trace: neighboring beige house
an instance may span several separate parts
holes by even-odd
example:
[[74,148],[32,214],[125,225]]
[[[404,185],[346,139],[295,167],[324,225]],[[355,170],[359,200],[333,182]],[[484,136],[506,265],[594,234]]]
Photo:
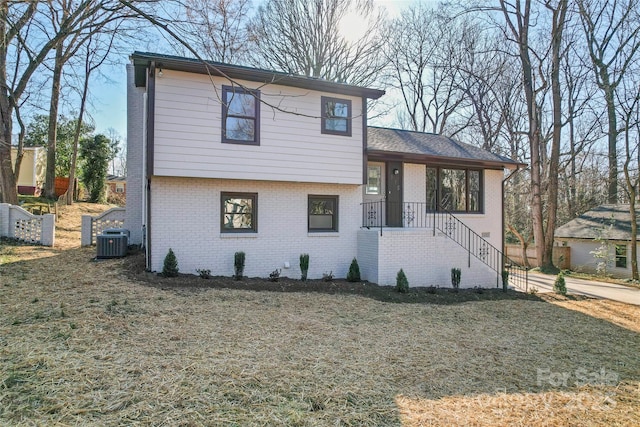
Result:
[[[20,169],[20,173],[17,181],[18,193],[26,195],[39,195],[44,183],[46,171],[46,147],[25,147]],[[11,152],[11,157],[14,164],[17,154],[17,147],[12,147]]]
[[115,175],[107,175],[106,182],[109,189],[109,192],[118,195],[126,196],[126,177],[119,176]]
[[[624,278],[631,278],[631,228],[630,209],[628,204],[618,204],[614,205],[601,205],[583,214],[560,227],[555,232],[555,240],[557,245],[570,247],[570,270],[594,273],[606,266],[606,270],[602,272],[613,277]],[[640,211],[635,212],[640,216]]]
[[310,253],[309,278],[321,278],[325,272],[345,278],[351,259],[357,257],[363,279],[380,284],[394,284],[398,269],[403,268],[413,286],[449,286],[451,267],[462,268],[462,286],[495,286],[500,284],[502,235],[502,184],[505,169],[517,169],[517,162],[438,135],[367,126],[367,100],[380,98],[385,91],[227,64],[201,62],[187,58],[135,52],[128,67],[128,159],[126,228],[131,231],[131,243],[145,245],[149,270],[160,271],[169,248],[175,252],[181,272],[195,274],[197,269],[207,269],[216,275],[232,275],[234,252],[246,252],[245,275],[265,277],[278,268],[283,276],[300,278],[299,255]]

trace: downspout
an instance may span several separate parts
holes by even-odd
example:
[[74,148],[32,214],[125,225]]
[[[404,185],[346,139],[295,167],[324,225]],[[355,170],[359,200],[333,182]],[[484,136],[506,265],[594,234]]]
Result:
[[368,138],[367,115],[367,98],[363,96],[362,101],[362,126],[363,138],[362,136],[363,144],[363,157],[362,168],[362,184],[365,185],[367,184],[367,171],[368,157],[367,150]]
[[154,150],[154,134],[155,112],[155,74],[156,64],[153,60],[149,65],[147,81],[146,125],[145,128],[145,164],[142,166],[145,167],[144,182],[146,198],[146,225],[145,229],[147,257],[147,269],[151,271],[152,265],[152,244],[151,233],[152,229],[151,218],[151,178],[153,174]]
[[501,188],[502,206],[501,212],[502,216],[501,221],[502,225],[501,229],[502,233],[502,253],[503,255],[502,260],[501,271],[505,270],[504,269],[504,263],[506,255],[505,232],[505,227],[504,229],[505,221],[505,210],[504,206],[505,198],[505,185],[511,178],[517,174],[520,170],[521,165],[517,163],[516,169],[512,172],[504,179],[503,179]]

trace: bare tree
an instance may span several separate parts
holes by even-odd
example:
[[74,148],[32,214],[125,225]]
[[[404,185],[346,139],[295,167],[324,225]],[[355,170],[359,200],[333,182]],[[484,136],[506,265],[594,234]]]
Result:
[[[84,58],[84,68],[82,88],[80,100],[80,108],[77,120],[77,125],[74,134],[74,139],[70,170],[69,171],[69,181],[65,201],[67,205],[73,204],[75,189],[75,176],[78,154],[79,142],[82,131],[82,127],[87,100],[89,91],[89,85],[92,73],[102,65],[111,51],[115,35],[118,31],[118,27],[116,26],[108,32],[90,31],[88,38],[81,44],[84,48],[83,56]],[[103,28],[102,22],[98,22],[98,27]]]
[[578,57],[578,52],[586,48],[581,41],[580,35],[575,30],[568,41],[570,48],[567,55],[563,57],[561,74],[564,89],[563,100],[565,104],[564,113],[567,130],[566,139],[568,146],[562,156],[563,158],[560,168],[562,180],[560,184],[564,193],[564,208],[558,212],[558,219],[559,223],[573,219],[582,213],[606,201],[595,195],[599,193],[602,186],[598,184],[603,180],[587,183],[580,176],[586,173],[586,179],[590,178],[590,173],[595,170],[600,175],[599,166],[592,161],[594,157],[600,155],[598,143],[602,136],[601,127],[601,113],[597,105],[595,94],[597,88],[590,79],[592,75],[591,71],[580,64]]
[[[49,26],[52,1],[48,2],[17,2],[6,0],[0,0],[0,28],[4,41],[0,46],[0,116],[2,128],[0,139],[0,180],[1,200],[10,203],[17,203],[17,195],[16,180],[10,157],[11,149],[12,131],[15,109],[20,103],[35,73],[48,58],[49,54],[57,48],[61,41],[86,28],[82,23],[87,22],[87,18],[97,14],[104,9],[111,9],[119,7],[119,2],[88,0],[79,1],[60,19],[57,31]],[[21,52],[23,56],[17,57],[17,52]],[[12,65],[9,70],[6,65]]]
[[[11,160],[11,144],[14,110],[20,102],[20,98],[37,67],[35,61],[29,61],[34,65],[28,66],[22,70],[18,69],[18,61],[13,63],[14,70],[7,70],[15,50],[16,42],[20,37],[20,33],[29,25],[37,11],[37,2],[18,4],[5,0],[0,0],[0,31],[4,41],[0,45],[0,117],[2,128],[0,132],[0,201],[9,203],[18,204],[16,181]],[[41,63],[54,44],[51,44],[42,47],[39,53],[30,56]]]
[[530,155],[531,211],[534,239],[536,243],[536,256],[543,265],[550,262],[551,254],[544,254],[545,243],[542,176],[543,160],[543,145],[541,115],[542,107],[538,95],[547,89],[547,82],[544,76],[536,73],[538,69],[531,51],[530,32],[533,13],[531,9],[531,0],[519,1],[513,4],[504,0],[500,0],[500,9],[504,17],[505,33],[516,46],[521,65],[522,88],[526,99],[528,123],[528,135]]
[[76,14],[77,18],[74,24],[74,31],[62,36],[56,44],[55,49],[49,115],[49,124],[46,177],[45,182],[45,196],[52,198],[55,197],[55,181],[56,149],[57,137],[56,133],[59,103],[61,92],[61,83],[63,68],[94,35],[101,32],[108,25],[112,22],[121,19],[121,5],[115,4],[108,8],[106,2],[97,0],[77,3],[66,0],[58,0],[48,2],[51,19],[51,26],[55,33],[67,33],[66,27],[70,14]]
[[247,26],[248,22],[248,15],[252,6],[251,0],[178,0],[176,6],[178,10],[181,24],[178,29],[183,36],[200,55],[210,60],[227,63],[242,64],[247,63],[251,50]]
[[458,80],[461,76],[454,61],[460,61],[461,53],[456,49],[463,43],[462,39],[466,29],[427,5],[421,3],[408,7],[397,19],[389,24],[389,40],[386,52],[388,64],[387,80],[391,86],[397,89],[402,98],[403,114],[412,130],[425,132],[442,133],[453,136],[467,125],[453,126],[451,122],[454,118],[462,118],[459,113],[465,100],[464,93],[460,90]]
[[577,4],[588,49],[588,59],[596,81],[605,101],[608,124],[607,136],[608,140],[609,171],[608,182],[608,203],[618,203],[618,162],[617,143],[620,131],[618,127],[618,115],[616,111],[616,92],[624,77],[634,63],[638,61],[638,49],[640,49],[640,2],[636,0],[579,0]]
[[624,152],[625,156],[623,166],[625,189],[629,199],[629,208],[631,228],[631,259],[632,277],[635,281],[640,279],[638,270],[637,251],[637,230],[638,232],[636,207],[640,178],[640,78],[629,78],[622,81],[622,90],[618,93],[617,104],[620,106],[624,140]]
[[[383,40],[379,33],[380,23],[383,19],[381,15],[375,13],[370,0],[268,0],[265,5],[260,6],[250,25],[250,36],[255,47],[257,56],[253,64],[290,73],[359,85],[369,85],[375,81],[384,64],[380,52]],[[349,41],[341,31],[341,24],[349,12],[358,13],[366,27],[364,34],[356,41]]]
[[566,55],[566,48],[563,44],[563,34],[567,18],[568,0],[560,0],[556,2],[549,0],[545,2],[545,6],[551,13],[551,28],[550,32],[551,56],[551,84],[553,119],[552,141],[551,152],[548,165],[547,208],[547,220],[545,234],[543,242],[537,242],[538,247],[544,243],[541,267],[553,267],[552,255],[558,208],[559,176],[559,171],[561,136],[563,124],[563,106],[560,74],[562,57]]

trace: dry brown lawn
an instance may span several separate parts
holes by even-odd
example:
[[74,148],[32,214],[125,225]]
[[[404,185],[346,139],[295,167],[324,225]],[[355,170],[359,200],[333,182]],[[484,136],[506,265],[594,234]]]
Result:
[[[56,249],[0,244],[0,425],[127,425],[180,426],[219,425],[348,426],[511,425],[640,425],[640,308],[606,301],[568,299],[483,301],[449,305],[387,303],[360,296],[339,294],[255,292],[242,290],[164,287],[133,281],[124,274],[125,260],[94,261],[95,248],[79,248],[79,216],[88,206],[82,204],[62,211]],[[99,212],[106,207],[88,205]]]

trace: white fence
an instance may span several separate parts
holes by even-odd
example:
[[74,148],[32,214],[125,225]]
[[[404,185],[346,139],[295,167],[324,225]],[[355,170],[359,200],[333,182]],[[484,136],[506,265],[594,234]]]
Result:
[[53,246],[55,242],[55,214],[34,215],[18,206],[4,203],[0,204],[0,236],[35,244],[40,244],[46,246]]
[[93,217],[89,215],[82,215],[81,234],[81,246],[89,246],[95,244],[97,235],[101,234],[104,229],[113,228],[120,228],[123,226],[125,218],[125,208],[112,208],[97,216]]

